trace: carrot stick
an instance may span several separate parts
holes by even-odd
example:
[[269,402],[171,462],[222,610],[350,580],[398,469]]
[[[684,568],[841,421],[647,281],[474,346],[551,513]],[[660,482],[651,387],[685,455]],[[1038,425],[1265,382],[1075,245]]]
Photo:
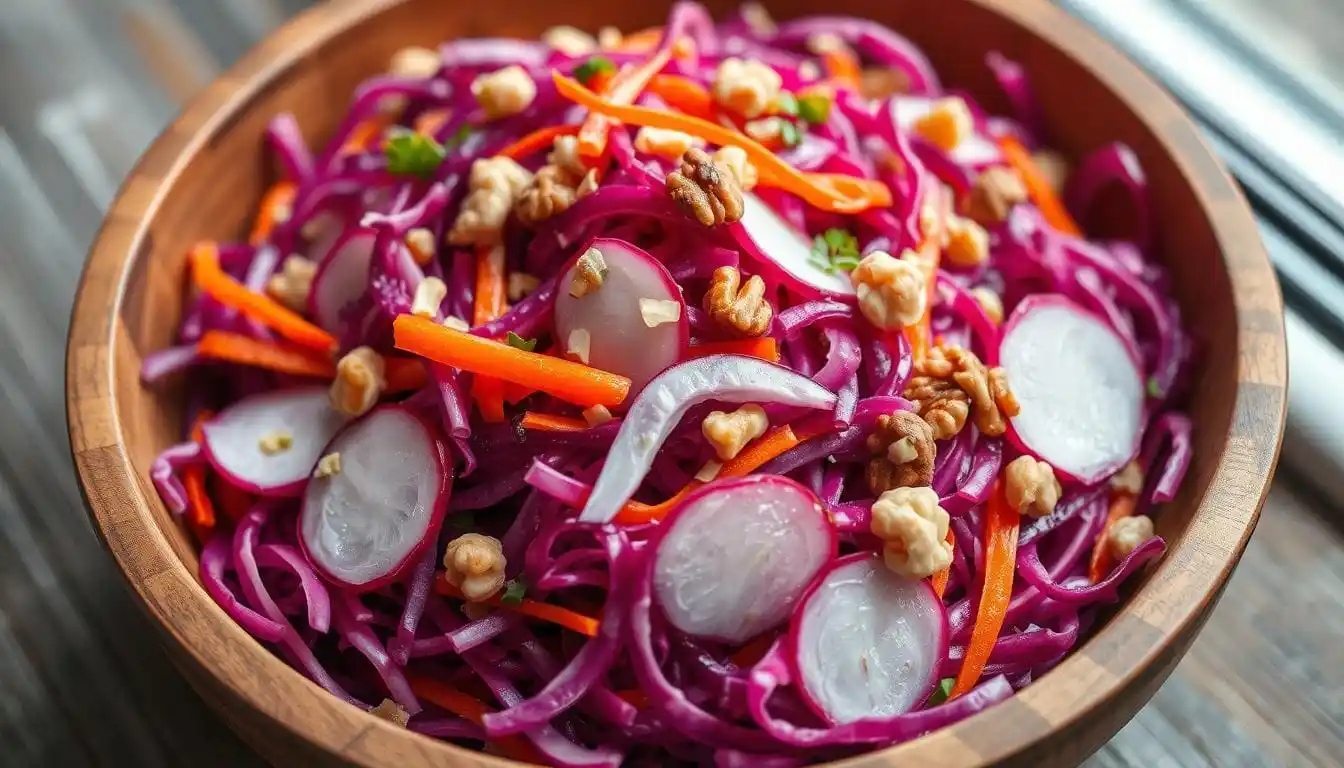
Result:
[[658,96],[672,107],[686,114],[706,120],[713,119],[715,112],[714,103],[709,90],[695,80],[677,75],[658,74],[651,79],[647,90]]
[[585,420],[578,418],[562,416],[530,411],[526,411],[520,422],[521,427],[529,430],[551,432],[575,432],[588,430],[589,426]]
[[[661,71],[671,58],[671,47],[667,46],[654,52],[650,58],[635,66],[628,65],[617,72],[603,91],[606,101],[612,104],[631,105],[643,91],[654,75]],[[608,133],[614,116],[604,114],[592,109],[578,132],[578,150],[580,155],[591,160],[601,157],[606,149]],[[553,76],[564,77],[557,72]]]
[[321,352],[330,352],[337,344],[333,336],[265,295],[251,291],[223,272],[219,265],[217,248],[213,242],[205,242],[194,247],[189,257],[195,283],[202,291],[221,303],[274,330],[291,341]]
[[[944,595],[950,574],[950,567],[946,567],[931,576],[931,584],[937,596],[941,599]],[[955,535],[949,527],[945,541],[950,545],[955,547],[956,541]]]
[[687,352],[686,359],[692,359],[719,354],[737,354],[753,357],[771,362],[779,362],[780,356],[777,341],[772,337],[759,337],[761,338],[707,342],[691,346]]
[[249,244],[255,246],[264,243],[270,235],[277,223],[288,218],[288,215],[282,217],[277,215],[283,208],[292,212],[292,205],[297,193],[297,184],[288,180],[282,180],[272,185],[263,196],[255,223],[249,237]]
[[[938,340],[930,341],[931,331],[931,314],[935,299],[935,291],[941,255],[940,243],[947,223],[943,215],[944,208],[941,199],[938,204],[933,231],[929,232],[917,252],[927,270],[926,297],[924,313],[916,324],[907,328],[907,336],[910,343],[913,359],[917,362],[925,360],[932,346],[939,344]],[[939,195],[943,194],[941,187],[933,187]]]
[[[505,602],[497,595],[480,602],[487,605],[507,610],[561,626],[589,637],[596,637],[600,627],[600,620],[557,605],[524,598],[516,603]],[[436,583],[437,592],[450,597],[463,598],[460,590],[441,577]]]
[[1136,507],[1137,499],[1134,494],[1117,491],[1113,491],[1106,522],[1094,545],[1089,564],[1089,581],[1094,584],[1102,580],[1114,565],[1108,546],[1108,536],[1110,528],[1119,520],[1132,515]]
[[[410,672],[405,676],[414,694],[419,698],[478,725],[482,724],[484,715],[495,711],[478,699],[445,683]],[[519,736],[507,736],[491,742],[508,758],[531,764],[544,764],[545,758],[531,743]]]
[[999,145],[1010,165],[1018,171],[1031,199],[1037,206],[1048,223],[1060,232],[1074,236],[1081,236],[1081,230],[1057,195],[1048,178],[1038,166],[1024,146],[1013,136],[1003,136],[998,139]]
[[212,330],[204,333],[198,343],[199,354],[209,359],[255,367],[293,375],[332,378],[335,374],[335,366],[330,359],[308,348],[255,339],[238,333]]
[[638,52],[650,50],[660,42],[664,32],[664,27],[649,27],[622,37],[621,43],[612,50]]
[[[505,252],[502,246],[477,248],[476,260],[475,301],[473,311],[473,325],[481,325],[497,318],[503,314],[506,308],[505,267]],[[503,389],[502,382],[491,376],[479,374],[473,380],[471,393],[486,423],[499,423],[505,420]]]
[[892,204],[891,190],[882,182],[833,174],[803,173],[781,160],[767,148],[739,132],[702,119],[663,110],[627,105],[599,96],[572,79],[553,71],[553,79],[561,95],[591,110],[629,124],[682,131],[702,138],[712,144],[737,146],[743,149],[760,173],[761,183],[797,194],[814,207],[831,212],[856,213],[875,207],[885,208]]
[[557,125],[544,127],[530,133],[499,151],[496,155],[518,160],[539,151],[550,148],[557,137],[575,135],[579,130],[580,126],[572,125]]
[[415,132],[425,136],[433,136],[448,120],[452,114],[449,110],[441,109],[435,109],[424,112],[415,119],[413,126]]
[[[200,463],[184,468],[182,479],[188,501],[189,521],[198,537],[203,543],[216,525],[216,515],[213,503],[206,489],[206,467]],[[196,417],[190,436],[195,443],[203,443],[203,424],[214,417],[210,411],[201,411]]]
[[847,47],[837,47],[825,51],[822,55],[822,63],[831,79],[852,89],[857,89],[861,75],[861,67],[852,50]]
[[503,343],[457,331],[420,317],[401,315],[394,320],[394,343],[397,348],[451,366],[532,387],[583,407],[598,405],[614,406],[623,403],[629,391],[630,382],[628,378],[563,359],[518,349]]
[[986,508],[984,528],[985,546],[985,574],[975,622],[961,668],[949,697],[955,697],[969,692],[978,681],[1001,631],[1011,599],[1014,575],[1020,516],[1007,502],[1002,480],[997,479]]
[[386,386],[385,392],[404,392],[418,390],[426,384],[428,377],[424,364],[419,358],[384,357],[384,375]]
[[354,154],[366,151],[375,139],[385,130],[388,124],[386,118],[376,117],[359,122],[354,128],[340,150],[340,154]]

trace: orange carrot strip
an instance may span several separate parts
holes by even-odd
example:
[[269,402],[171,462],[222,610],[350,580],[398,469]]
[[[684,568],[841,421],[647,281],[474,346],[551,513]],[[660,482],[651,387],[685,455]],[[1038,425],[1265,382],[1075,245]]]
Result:
[[384,374],[387,392],[404,392],[417,390],[423,387],[428,381],[428,375],[423,361],[417,358],[385,357],[384,362],[385,369]]
[[[408,683],[417,697],[478,725],[482,724],[484,715],[495,711],[478,699],[447,684],[418,674],[411,673],[406,675]],[[544,764],[545,758],[531,743],[519,736],[508,736],[492,741],[507,758],[533,764]]]
[[709,90],[695,80],[677,75],[658,74],[651,79],[647,90],[658,96],[672,107],[686,114],[706,120],[712,119],[715,113],[714,102]]
[[689,349],[685,358],[692,359],[718,354],[738,354],[753,357],[771,362],[779,362],[780,356],[777,341],[772,337],[762,337],[751,339],[716,341],[693,345]]
[[[917,253],[926,268],[928,279],[926,285],[926,300],[924,313],[916,324],[907,328],[907,336],[910,343],[913,359],[917,362],[924,360],[932,347],[940,343],[937,339],[930,341],[931,331],[931,314],[934,303],[938,269],[940,264],[941,254],[940,243],[947,223],[944,217],[945,206],[940,198],[936,208],[937,212],[932,229],[918,248]],[[944,192],[940,186],[932,187],[940,197]]]
[[550,148],[557,137],[574,135],[578,132],[580,127],[575,125],[559,125],[544,127],[530,133],[501,150],[496,154],[518,160],[541,150]]
[[[188,501],[189,521],[199,540],[204,542],[216,524],[216,515],[213,503],[206,489],[206,465],[197,464],[186,467],[183,471],[182,480]],[[204,442],[202,425],[214,416],[211,412],[203,410],[197,415],[190,434],[191,439],[198,444]]]
[[520,422],[522,428],[530,430],[552,432],[571,432],[584,431],[590,428],[586,421],[580,418],[570,417],[537,412],[526,411]]
[[330,358],[314,352],[311,348],[260,340],[241,334],[223,331],[211,330],[204,333],[198,343],[199,354],[209,359],[250,366],[294,375],[330,378],[335,375],[335,367]]
[[[950,574],[950,567],[937,571],[931,578],[931,584],[937,596],[941,599],[944,595]],[[955,547],[956,543],[955,533],[949,528],[945,539],[949,545]]]
[[1039,168],[1026,148],[1013,136],[1003,136],[998,139],[998,143],[1009,164],[1018,171],[1031,199],[1037,206],[1048,223],[1060,232],[1074,236],[1079,236],[1083,233],[1059,198],[1044,172]]
[[860,81],[861,69],[858,59],[846,45],[826,50],[822,55],[822,63],[830,78],[838,83],[853,89],[857,87]]
[[363,152],[369,148],[375,139],[379,137],[388,125],[388,119],[380,116],[362,121],[356,125],[340,150],[340,154],[354,154]]
[[620,44],[613,49],[621,51],[637,51],[650,50],[660,42],[664,32],[664,28],[660,26],[646,28],[622,37]]
[[482,247],[477,250],[476,259],[476,271],[473,325],[481,325],[496,319],[504,313],[506,300],[505,279],[505,253],[503,247]]
[[443,364],[532,387],[583,407],[598,405],[614,406],[623,403],[631,386],[628,378],[570,361],[533,352],[526,352],[503,343],[457,331],[420,317],[401,315],[394,320],[394,342],[396,347]]
[[553,71],[553,79],[562,96],[590,109],[593,113],[602,114],[629,124],[681,131],[700,137],[712,144],[737,146],[743,149],[760,173],[761,183],[797,194],[810,204],[822,210],[841,213],[857,213],[873,207],[888,208],[892,202],[891,190],[882,182],[833,174],[803,173],[790,166],[761,144],[738,132],[696,117],[661,110],[622,104],[594,93],[572,79]]
[[963,664],[948,698],[959,696],[971,690],[978,681],[1001,631],[1011,599],[1020,517],[1007,501],[1002,480],[997,480],[987,504],[984,526],[985,548],[985,571],[983,588],[970,641],[964,656]]
[[[480,602],[487,605],[507,610],[561,626],[589,637],[596,637],[600,627],[600,620],[557,605],[524,598],[516,603],[505,602],[497,595]],[[436,583],[436,588],[439,593],[451,597],[462,598],[462,592],[445,579],[441,578]]]
[[[670,47],[655,52],[645,61],[637,65],[627,65],[617,72],[603,90],[606,102],[619,105],[631,105],[643,91],[654,75],[661,71],[671,58]],[[578,134],[578,150],[580,155],[591,160],[601,157],[606,150],[607,138],[614,115],[605,115],[590,108],[590,113],[584,122]],[[564,77],[557,72],[553,76]]]
[[[263,196],[256,219],[249,238],[249,243],[254,246],[262,244],[270,235],[278,221],[277,214],[283,209],[291,209],[297,192],[297,184],[288,180],[282,180],[272,185]],[[285,220],[288,216],[278,217]]]
[[435,109],[424,112],[415,119],[413,126],[415,132],[425,136],[433,136],[448,120],[452,114],[449,110],[441,109]]
[[1089,564],[1089,581],[1094,584],[1102,580],[1114,565],[1107,542],[1110,528],[1120,519],[1131,516],[1135,511],[1137,500],[1135,494],[1113,491],[1106,522],[1094,545]]
[[510,404],[515,405],[539,391],[534,388],[520,385],[509,382],[503,382],[503,397],[505,401]]
[[332,335],[266,296],[248,289],[223,272],[219,265],[217,248],[213,242],[197,244],[189,255],[194,281],[202,291],[221,303],[274,330],[292,342],[323,352],[330,352],[337,344]]

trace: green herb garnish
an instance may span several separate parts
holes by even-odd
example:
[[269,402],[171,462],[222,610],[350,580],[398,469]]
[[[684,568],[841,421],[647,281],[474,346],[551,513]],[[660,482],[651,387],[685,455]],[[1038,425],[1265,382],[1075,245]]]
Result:
[[781,91],[776,98],[775,103],[775,113],[793,116],[797,116],[799,112],[800,103],[793,93],[786,91]]
[[931,706],[944,703],[950,695],[951,691],[955,684],[955,678],[944,678],[940,682],[938,687],[930,696],[925,706]]
[[537,344],[537,339],[526,339],[509,330],[506,336],[506,343],[512,347],[527,352],[533,352]]
[[811,93],[800,97],[797,101],[798,110],[797,115],[806,122],[814,125],[827,123],[833,101],[829,95],[821,93]]
[[810,264],[827,274],[833,274],[838,270],[848,273],[857,267],[861,258],[857,238],[846,230],[838,228],[830,228],[823,234],[815,236],[810,256]]
[[574,69],[574,77],[586,87],[592,79],[600,74],[616,72],[616,65],[609,59],[602,56],[593,56]]
[[385,145],[384,149],[388,164],[388,171],[393,174],[414,176],[424,179],[431,178],[445,158],[446,149],[432,138],[418,133],[407,131],[400,131],[389,138]]
[[780,140],[785,147],[793,147],[798,145],[802,139],[802,133],[799,129],[796,123],[788,120],[780,119]]
[[516,605],[520,604],[526,595],[527,587],[526,582],[519,578],[507,582],[501,598],[501,603],[508,605]]
[[1161,387],[1155,378],[1149,378],[1146,383],[1146,387],[1148,396],[1155,399],[1160,399],[1163,395]]

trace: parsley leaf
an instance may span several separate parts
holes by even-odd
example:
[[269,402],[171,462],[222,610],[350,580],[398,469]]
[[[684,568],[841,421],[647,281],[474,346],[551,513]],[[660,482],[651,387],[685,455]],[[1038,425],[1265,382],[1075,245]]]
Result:
[[595,77],[600,74],[616,72],[616,66],[610,59],[602,56],[593,56],[574,69],[574,78],[586,86]]
[[537,339],[526,339],[509,330],[506,336],[506,343],[510,346],[525,352],[533,352],[537,344]]
[[405,131],[396,133],[386,142],[384,150],[388,161],[388,171],[393,174],[414,176],[424,179],[431,178],[445,157],[446,149],[432,138],[418,133]]
[[775,113],[793,116],[799,115],[799,101],[790,91],[781,91],[776,98],[775,103]]
[[832,103],[831,97],[823,93],[809,93],[797,99],[797,114],[801,119],[810,124],[823,124],[828,121]]
[[780,119],[780,137],[781,141],[785,147],[793,147],[798,145],[802,139],[802,134],[796,123],[788,120]]
[[931,706],[943,703],[947,700],[955,683],[955,678],[945,678],[940,681],[939,685],[930,696],[925,706]]
[[860,261],[860,255],[857,238],[845,229],[831,228],[824,233],[815,237],[813,243],[809,261],[813,266],[827,274],[833,274],[838,270],[848,272],[857,267]]
[[521,603],[526,594],[527,588],[526,582],[521,578],[508,581],[501,597],[501,603],[508,605],[517,605]]
[[1163,396],[1163,392],[1159,384],[1155,378],[1149,378],[1146,384],[1147,393],[1150,398],[1159,399]]

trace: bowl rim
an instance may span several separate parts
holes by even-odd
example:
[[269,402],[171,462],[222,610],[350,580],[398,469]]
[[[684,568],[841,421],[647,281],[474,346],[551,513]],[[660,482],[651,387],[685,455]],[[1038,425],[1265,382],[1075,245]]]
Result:
[[[1105,627],[1046,676],[999,706],[905,744],[843,761],[843,765],[895,765],[901,760],[937,760],[940,765],[983,765],[1020,756],[1061,730],[1081,728],[1101,707],[1114,706],[1121,691],[1142,684],[1152,693],[1175,664],[1162,656],[1172,647],[1188,644],[1221,593],[1257,522],[1282,444],[1287,378],[1282,299],[1255,222],[1242,194],[1189,118],[1159,85],[1083,23],[1051,4],[993,0],[964,0],[999,16],[1069,56],[1102,84],[1150,131],[1193,189],[1220,248],[1233,294],[1239,364],[1231,430],[1206,490],[1184,536]],[[423,764],[470,764],[500,768],[518,764],[415,735],[414,750],[393,749],[409,732],[336,700],[251,639],[214,604],[156,526],[150,507],[159,503],[133,465],[125,448],[116,391],[117,322],[131,269],[146,240],[148,222],[193,156],[275,81],[330,39],[406,0],[333,0],[306,10],[271,33],[195,97],[144,153],[118,192],[89,251],[73,307],[67,346],[66,406],[71,448],[82,494],[100,540],[109,549],[143,609],[153,617],[179,662],[198,665],[235,703],[259,713],[309,747],[369,768],[387,764],[367,756],[382,751]],[[263,676],[306,701],[326,700],[343,727],[312,728],[311,710],[277,695],[273,687],[242,685],[238,675],[221,676],[212,668],[202,643],[192,641],[187,624],[204,620],[248,660],[248,677]],[[1107,642],[1121,624],[1149,639],[1144,644]],[[189,611],[163,595],[179,590],[194,604]],[[140,532],[118,532],[115,526],[130,526]]]

